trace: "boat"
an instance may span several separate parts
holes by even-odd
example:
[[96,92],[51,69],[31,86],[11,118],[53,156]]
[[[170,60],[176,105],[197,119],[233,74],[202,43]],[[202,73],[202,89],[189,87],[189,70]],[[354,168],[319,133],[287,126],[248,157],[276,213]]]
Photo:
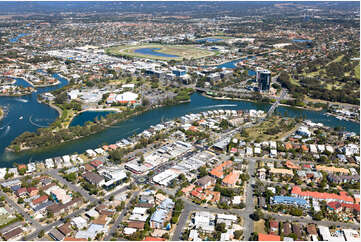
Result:
[[22,120],[23,118],[23,116],[20,116],[19,119]]

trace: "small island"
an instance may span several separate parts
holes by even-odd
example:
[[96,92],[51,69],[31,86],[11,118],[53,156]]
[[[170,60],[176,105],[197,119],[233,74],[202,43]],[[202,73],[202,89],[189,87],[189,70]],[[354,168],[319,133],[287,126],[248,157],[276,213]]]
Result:
[[1,106],[0,107],[0,122],[3,118],[4,114],[4,112]]

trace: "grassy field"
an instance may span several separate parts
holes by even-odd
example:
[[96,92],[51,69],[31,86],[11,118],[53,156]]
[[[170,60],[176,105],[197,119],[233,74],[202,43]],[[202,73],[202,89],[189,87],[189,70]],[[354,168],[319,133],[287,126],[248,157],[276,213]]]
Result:
[[[134,57],[146,58],[150,59],[167,60],[174,60],[191,59],[191,58],[195,59],[202,58],[208,56],[212,56],[216,54],[216,52],[214,52],[198,48],[197,46],[191,45],[172,45],[150,44],[145,45],[127,46],[122,46],[112,47],[106,50],[107,53],[115,55],[122,55]],[[154,52],[157,52],[170,55],[175,55],[178,57],[167,57],[159,56],[148,54],[135,53],[135,49],[136,50],[142,48],[159,48],[159,50],[154,50]]]
[[257,140],[261,141],[272,140],[277,140],[283,137],[284,136],[293,129],[295,128],[296,121],[294,119],[288,118],[287,120],[282,118],[278,116],[273,116],[271,117],[260,124],[256,126],[249,128],[247,128],[244,130],[247,135],[245,137],[249,140]]
[[265,222],[262,218],[261,220],[260,220],[256,222],[254,222],[254,232],[266,234],[265,229],[264,221]]

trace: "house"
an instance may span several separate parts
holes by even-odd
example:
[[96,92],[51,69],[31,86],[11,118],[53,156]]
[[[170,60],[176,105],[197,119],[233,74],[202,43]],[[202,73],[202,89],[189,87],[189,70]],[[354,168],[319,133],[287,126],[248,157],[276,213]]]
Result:
[[281,237],[277,235],[268,234],[264,234],[260,233],[258,235],[258,241],[281,241]]
[[143,230],[144,228],[145,222],[135,221],[131,221],[127,222],[129,228],[133,228]]
[[104,178],[96,173],[92,172],[87,172],[82,175],[85,180],[90,183],[97,186],[101,186],[104,185],[105,181]]
[[32,204],[35,208],[35,206],[48,201],[48,197],[47,195],[43,195],[38,198],[36,200],[35,198],[32,202]]
[[15,240],[25,231],[22,228],[18,227],[6,233],[2,234],[2,236],[6,241],[11,240]]
[[287,168],[292,169],[294,169],[299,170],[300,168],[300,166],[296,165],[292,162],[290,161],[286,161],[286,164],[285,164]]
[[316,192],[306,191],[302,191],[301,187],[297,186],[294,186],[291,192],[292,196],[299,197],[306,199],[311,198],[315,200],[325,200],[326,202],[337,201],[347,203],[353,203],[354,199],[347,194],[346,192],[342,191],[341,190],[340,195],[333,193],[326,193]]
[[74,226],[79,230],[86,228],[88,224],[86,219],[83,219],[85,218],[79,216],[79,217],[72,218],[70,223]]
[[240,171],[232,171],[232,172],[225,176],[223,180],[222,179],[222,183],[226,186],[230,187],[234,187],[236,184],[238,180],[240,175]]
[[270,174],[281,175],[289,176],[293,176],[293,171],[288,169],[276,168],[272,168],[269,170]]
[[61,232],[56,229],[52,229],[48,234],[54,241],[62,241],[65,237]]
[[227,227],[231,226],[233,222],[234,223],[237,222],[237,216],[228,214],[217,214],[216,216],[217,220],[217,224],[220,223],[225,223]]
[[24,188],[18,188],[20,189],[16,190],[15,195],[18,197],[24,197],[28,194],[27,189],[23,187]]
[[24,171],[26,172],[27,170],[27,166],[24,164],[19,164],[18,166],[18,170],[19,172],[23,170]]
[[324,171],[328,173],[337,173],[348,174],[350,173],[349,169],[343,168],[331,167],[320,165],[316,165],[316,170],[320,171]]
[[216,179],[207,175],[208,176],[205,176],[197,180],[199,181],[196,182],[196,186],[197,185],[203,188],[204,189],[206,189],[211,186],[215,184],[216,184]]
[[101,167],[102,165],[103,167],[103,162],[99,160],[94,160],[90,162],[90,166],[91,164],[95,169],[96,167],[96,169]]
[[360,176],[356,175],[343,175],[329,174],[327,177],[328,181],[338,184],[342,183],[346,183],[353,184],[359,182],[360,178]]
[[303,237],[303,230],[302,225],[298,224],[292,224],[292,227],[293,231],[296,235],[298,239],[302,239]]
[[144,240],[142,241],[166,241],[166,239],[162,238],[154,237],[146,236]]
[[62,225],[57,228],[59,232],[60,232],[65,236],[69,235],[72,231],[71,227],[70,229],[71,224],[70,223],[66,223]]
[[307,208],[309,207],[308,203],[305,199],[301,198],[285,196],[275,196],[271,198],[271,204],[279,204],[294,205],[303,207]]
[[197,211],[194,216],[193,219],[194,222],[193,222],[197,229],[200,229],[205,232],[212,233],[215,229],[215,216],[212,214],[206,211]]
[[277,235],[279,229],[279,225],[278,221],[272,219],[269,221],[270,229],[270,233],[276,235]]
[[233,164],[231,160],[227,160],[229,161],[226,161],[216,167],[210,171],[211,176],[215,177],[216,178],[223,178],[224,174],[224,170],[232,166],[232,164]]
[[94,240],[97,234],[103,232],[107,232],[103,225],[93,224],[91,224],[87,230],[82,230],[78,232],[77,233],[75,236],[76,238],[80,238]]
[[171,199],[167,198],[157,207],[157,209],[152,215],[150,219],[150,224],[151,228],[158,228],[160,229],[164,227],[164,224],[166,220],[170,219],[171,213],[174,206],[174,202]]
[[307,234],[310,235],[316,235],[317,237],[317,230],[315,224],[308,224],[307,227]]
[[138,221],[145,222],[149,216],[147,213],[148,208],[139,207],[135,207],[132,212],[131,216],[129,218],[130,221]]
[[286,221],[283,225],[283,234],[286,236],[290,235],[292,233],[291,224],[287,222]]
[[29,187],[28,189],[27,187],[27,191],[29,195],[29,197],[33,197],[37,195],[39,191],[36,187]]

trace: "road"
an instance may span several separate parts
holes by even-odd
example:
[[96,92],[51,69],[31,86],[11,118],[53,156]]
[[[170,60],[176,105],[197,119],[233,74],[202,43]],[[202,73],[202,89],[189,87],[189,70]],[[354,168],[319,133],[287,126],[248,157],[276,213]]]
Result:
[[244,232],[243,232],[245,241],[246,240],[248,240],[251,234],[254,230],[254,226],[253,222],[250,217],[250,216],[254,211],[255,208],[253,198],[254,191],[253,190],[253,186],[255,183],[255,179],[253,176],[255,172],[256,160],[257,159],[248,159],[248,174],[250,178],[248,182],[247,181],[246,194],[246,204],[245,213],[243,217],[244,219]]
[[0,196],[3,196],[9,205],[13,207],[16,211],[24,217],[25,221],[29,222],[37,228],[37,229],[42,227],[40,223],[39,223],[35,220],[30,217],[30,215],[19,206],[13,200],[9,198],[7,194],[1,191],[0,192]]
[[47,170],[45,173],[53,177],[62,183],[66,185],[74,191],[80,193],[84,199],[85,198],[88,202],[89,201],[93,202],[97,200],[97,199],[91,196],[84,190],[82,188],[75,185],[70,182],[69,182],[59,175],[57,170],[51,169],[52,170]]
[[[108,234],[104,239],[104,241],[109,241],[114,234],[126,213],[130,206],[129,203],[127,205],[122,211],[116,220],[108,233]],[[138,192],[132,194],[129,201],[130,201],[140,193],[140,191],[136,191]]]
[[183,230],[186,224],[188,218],[191,212],[194,208],[194,207],[187,202],[188,203],[184,203],[184,208],[179,218],[176,228],[174,232],[171,240],[174,241],[180,241],[181,239]]

